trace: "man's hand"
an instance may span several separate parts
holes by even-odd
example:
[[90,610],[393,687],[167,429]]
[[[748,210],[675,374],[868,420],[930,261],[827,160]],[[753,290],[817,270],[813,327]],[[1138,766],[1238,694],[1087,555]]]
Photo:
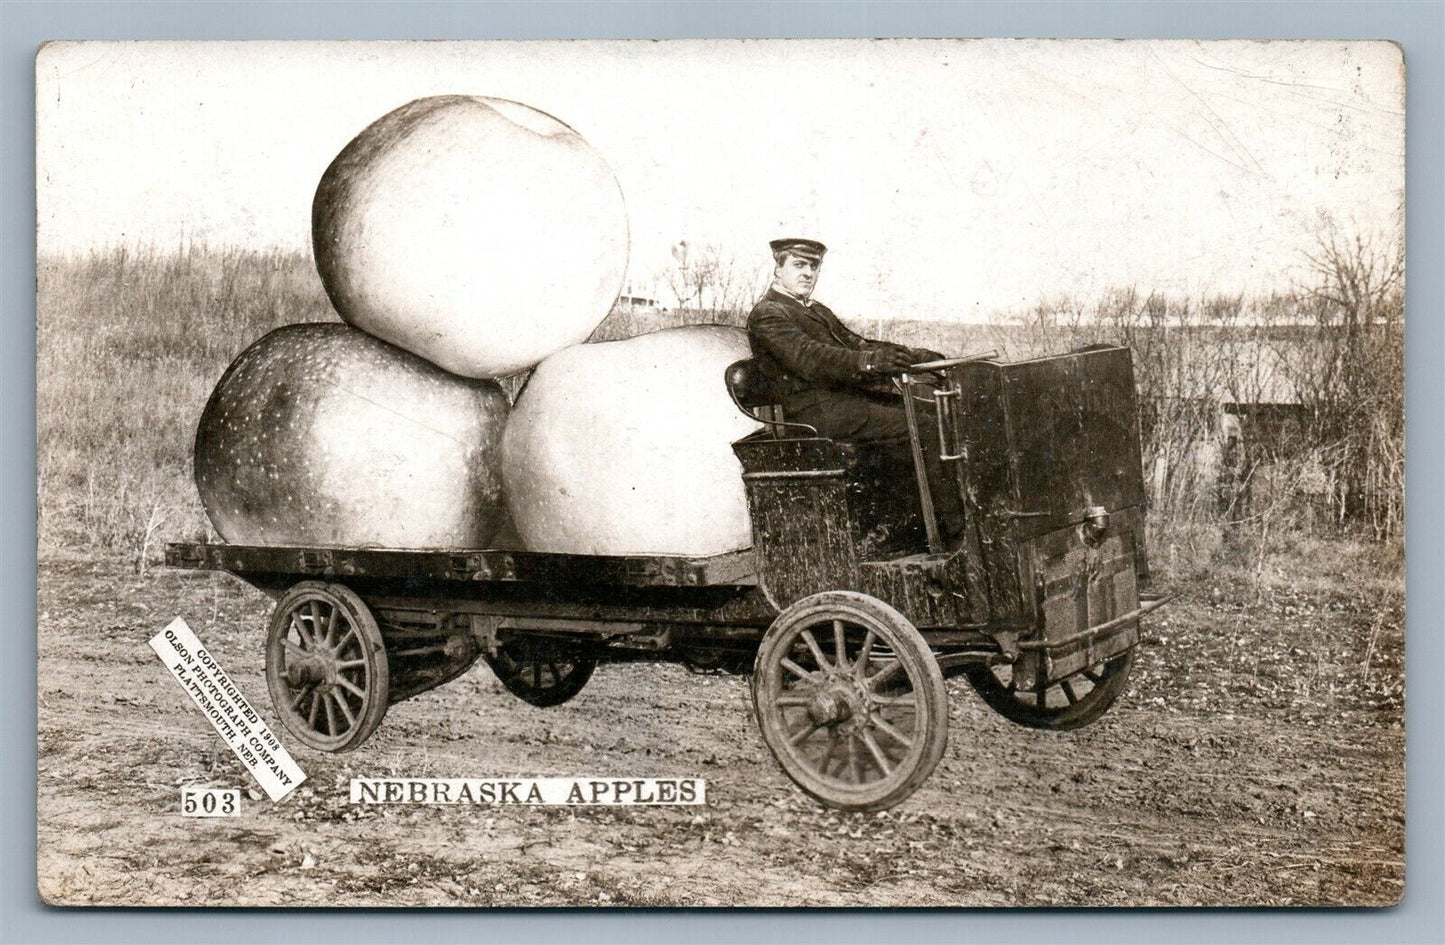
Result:
[[865,372],[870,374],[893,375],[909,372],[915,362],[910,352],[906,349],[889,346],[870,349],[866,352]]
[[930,349],[920,348],[910,349],[910,355],[915,359],[913,363],[925,363],[935,361],[945,360],[946,356]]

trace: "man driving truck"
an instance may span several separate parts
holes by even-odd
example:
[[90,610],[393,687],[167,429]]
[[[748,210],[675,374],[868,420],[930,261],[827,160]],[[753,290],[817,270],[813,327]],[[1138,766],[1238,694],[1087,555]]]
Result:
[[[879,444],[907,463],[911,463],[906,415],[902,396],[888,379],[908,371],[915,364],[943,359],[938,352],[867,339],[847,329],[828,307],[812,299],[826,247],[815,239],[787,238],[770,241],[775,263],[773,282],[747,318],[750,344],[761,375],[779,394],[786,419],[814,427],[822,436],[858,444]],[[962,533],[964,522],[962,502],[956,482],[939,459],[936,419],[931,402],[918,402],[918,417],[927,474],[941,529],[950,539]]]

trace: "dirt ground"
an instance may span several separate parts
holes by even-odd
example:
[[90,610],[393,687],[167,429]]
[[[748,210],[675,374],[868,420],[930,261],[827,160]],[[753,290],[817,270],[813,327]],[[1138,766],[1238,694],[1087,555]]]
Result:
[[[276,731],[262,671],[262,640],[270,599],[229,578],[156,569],[140,577],[118,563],[49,559],[41,566],[39,592],[39,892],[53,904],[431,906],[607,906],[1387,905],[1401,898],[1404,878],[1403,602],[1398,587],[1357,580],[1195,582],[1147,625],[1130,687],[1104,719],[1077,733],[1055,734],[1018,728],[989,711],[962,679],[951,680],[950,747],[932,778],[908,801],[887,813],[844,815],[821,808],[792,786],[769,756],[751,719],[745,678],[691,675],[678,665],[603,665],[583,694],[561,708],[534,709],[507,694],[482,663],[459,680],[392,708],[374,738],[350,755],[327,755],[289,745],[310,781],[281,803],[270,804],[145,643],[173,617],[182,615]],[[708,779],[705,808],[360,807],[348,802],[349,780],[361,776],[521,776],[698,776]],[[189,784],[251,788],[239,817],[207,820],[180,816],[180,787]]]

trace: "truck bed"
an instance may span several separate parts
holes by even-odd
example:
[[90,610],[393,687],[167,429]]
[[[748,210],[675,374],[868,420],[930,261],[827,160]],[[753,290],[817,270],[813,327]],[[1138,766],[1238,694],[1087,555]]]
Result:
[[531,552],[501,549],[467,549],[449,550],[237,545],[222,543],[171,543],[166,548],[166,565],[172,568],[227,571],[245,579],[248,575],[283,574],[297,577],[357,577],[432,581],[551,583],[653,587],[755,586],[757,582],[752,549],[711,556],[673,556],[663,555],[607,556]]

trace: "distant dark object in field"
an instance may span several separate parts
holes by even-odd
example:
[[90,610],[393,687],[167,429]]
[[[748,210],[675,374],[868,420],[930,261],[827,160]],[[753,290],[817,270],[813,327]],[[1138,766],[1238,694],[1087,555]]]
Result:
[[366,546],[404,548],[485,546],[499,530],[505,515],[501,494],[500,439],[508,411],[507,399],[495,381],[463,379],[344,324],[311,324],[282,327],[264,336],[233,361],[213,392],[201,417],[194,448],[195,477],[201,500],[216,530],[231,543]]
[[312,206],[313,245],[319,274],[336,309],[346,322],[421,356],[454,373],[470,377],[500,377],[526,370],[557,350],[583,341],[607,314],[621,287],[628,253],[628,223],[620,189],[610,168],[580,135],[550,115],[508,100],[465,96],[441,96],[414,100],[368,126],[340,152],[321,178]]

